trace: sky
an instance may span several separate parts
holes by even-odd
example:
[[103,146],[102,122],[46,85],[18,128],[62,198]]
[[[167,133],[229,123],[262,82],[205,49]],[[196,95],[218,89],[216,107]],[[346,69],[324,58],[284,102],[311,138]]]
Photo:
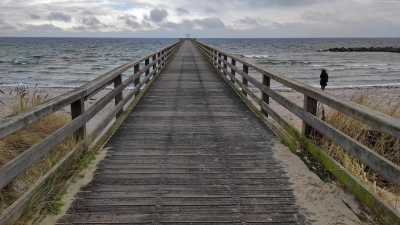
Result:
[[0,36],[7,37],[114,37],[131,38],[176,38],[189,36],[199,38],[302,38],[325,37],[400,37],[400,0],[0,0]]

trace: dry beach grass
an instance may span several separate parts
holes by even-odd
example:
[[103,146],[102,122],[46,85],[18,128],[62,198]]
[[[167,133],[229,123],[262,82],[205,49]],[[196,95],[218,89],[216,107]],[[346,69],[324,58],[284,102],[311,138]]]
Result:
[[[11,160],[35,144],[67,123],[71,120],[70,114],[64,111],[59,111],[43,118],[16,132],[0,140],[0,165],[4,165]],[[10,205],[48,171],[74,146],[74,139],[71,137],[57,146],[44,157],[33,165],[0,191],[0,211],[6,208]],[[1,117],[17,113],[46,101],[51,97],[48,94],[37,89],[31,89],[27,87],[19,86],[8,92],[0,91],[4,98],[0,99],[8,99],[1,102],[2,106]],[[41,204],[34,204],[36,209],[41,208],[44,204],[51,208],[51,203],[48,199]],[[47,190],[43,190],[43,193],[39,193],[39,198],[46,198]]]

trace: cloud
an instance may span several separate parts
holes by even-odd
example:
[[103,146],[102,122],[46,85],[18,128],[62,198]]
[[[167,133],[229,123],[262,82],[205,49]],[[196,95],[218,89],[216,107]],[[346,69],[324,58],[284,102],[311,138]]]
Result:
[[187,9],[181,8],[177,8],[175,11],[177,15],[181,16],[182,15],[189,14],[190,13]]
[[24,25],[25,29],[33,31],[62,31],[62,29],[53,25],[54,24],[47,24],[37,25],[33,25],[27,24],[29,25]]
[[168,12],[164,9],[160,9],[156,8],[150,11],[150,19],[155,22],[161,22],[168,16]]
[[225,24],[222,21],[222,20],[216,17],[209,17],[211,18],[197,19],[193,20],[195,23],[203,27],[204,28],[216,29],[221,28],[225,28]]
[[47,16],[48,21],[49,20],[56,21],[62,21],[67,22],[71,21],[71,17],[61,12],[54,12],[50,13],[51,14]]
[[141,26],[137,21],[136,22],[137,18],[136,16],[127,14],[127,15],[117,17],[119,18],[117,19],[124,20],[125,22],[125,24],[132,28],[140,28]]
[[206,13],[216,13],[219,11],[211,7],[205,7],[204,10]]
[[196,24],[194,21],[190,20],[183,20],[181,23],[181,27],[182,27],[186,29],[192,29]]
[[252,25],[259,26],[258,21],[254,18],[253,18],[246,16],[245,18],[238,20],[239,23],[247,25]]
[[150,23],[146,21],[142,21],[141,24],[144,26],[142,27],[148,28],[152,28],[152,27],[151,23]]
[[161,24],[161,26],[162,28],[175,30],[180,28],[180,24],[172,22],[165,22]]
[[93,16],[88,16],[90,17],[83,17],[80,21],[83,25],[87,25],[85,26],[92,29],[97,29],[101,27],[106,27],[105,25],[100,22],[97,18]]
[[16,30],[16,27],[5,24],[6,25],[0,25],[0,31],[9,31]]
[[260,8],[260,7],[264,8],[275,7],[279,8],[286,7],[299,7],[312,5],[317,3],[328,2],[332,2],[336,0],[248,0],[244,1],[238,0],[231,0],[231,3],[240,7],[251,8]]
[[29,14],[31,19],[38,20],[36,19],[41,19],[41,18],[38,14],[34,13],[31,13]]

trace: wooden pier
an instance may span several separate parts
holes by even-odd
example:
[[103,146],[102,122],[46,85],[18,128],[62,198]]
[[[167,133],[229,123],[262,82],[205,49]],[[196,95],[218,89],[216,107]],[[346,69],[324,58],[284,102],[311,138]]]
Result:
[[92,182],[81,190],[66,216],[59,220],[58,224],[112,223],[139,224],[224,224],[281,223],[304,224],[306,219],[300,214],[287,176],[274,156],[271,148],[276,140],[273,134],[254,114],[232,89],[216,72],[190,41],[186,41],[163,72],[122,125],[105,146],[108,150],[106,158],[99,164]]
[[[78,143],[62,159],[10,205],[0,211],[0,225],[14,223],[20,218],[43,187],[52,185],[51,181],[62,176],[64,168],[72,168],[85,154],[89,155],[104,146],[108,150],[106,158],[97,165],[93,181],[81,188],[67,214],[56,222],[60,224],[305,224],[309,223],[304,214],[308,211],[297,205],[289,179],[280,162],[274,158],[272,147],[278,139],[287,145],[294,153],[299,146],[309,153],[328,171],[386,224],[400,224],[399,213],[324,151],[309,139],[311,133],[315,131],[334,142],[393,185],[400,187],[400,167],[316,116],[317,105],[321,104],[343,113],[395,138],[400,139],[400,120],[394,118],[286,77],[261,66],[192,39],[182,39],[173,44],[116,68],[76,89],[22,112],[0,119],[0,140],[61,109],[70,106],[72,120],[0,167],[0,189],[5,189],[17,177],[46,155],[56,146],[73,135]],[[304,94],[304,106],[299,106],[269,87],[271,79],[293,90]],[[268,104],[270,98],[303,120],[303,130],[299,131]],[[115,106],[90,133],[86,133],[86,123],[111,102]],[[84,102],[112,84],[114,88],[86,109]],[[261,81],[254,78],[248,71],[261,74]],[[122,74],[133,74],[124,80]]]

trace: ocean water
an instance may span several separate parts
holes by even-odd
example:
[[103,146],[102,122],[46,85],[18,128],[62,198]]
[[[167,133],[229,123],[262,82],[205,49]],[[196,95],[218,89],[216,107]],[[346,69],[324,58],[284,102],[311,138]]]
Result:
[[[321,69],[327,69],[329,76],[328,87],[351,87],[400,85],[400,53],[368,52],[319,52],[323,50],[336,47],[400,47],[400,38],[343,38],[323,39],[197,39],[200,41],[237,56],[254,62],[288,77],[313,86],[319,86],[319,76]],[[117,67],[175,42],[178,39],[129,39],[85,38],[0,38],[0,86],[10,86],[23,85],[45,87],[78,87]],[[262,78],[250,69],[249,73],[258,79]],[[283,87],[279,83],[271,82],[272,87]],[[125,78],[130,74],[124,74]]]
[[[22,85],[44,87],[78,87],[96,78],[117,67],[136,59],[176,42],[178,39],[131,39],[85,38],[0,38],[0,86],[13,86]],[[122,74],[126,77],[130,74]]]

